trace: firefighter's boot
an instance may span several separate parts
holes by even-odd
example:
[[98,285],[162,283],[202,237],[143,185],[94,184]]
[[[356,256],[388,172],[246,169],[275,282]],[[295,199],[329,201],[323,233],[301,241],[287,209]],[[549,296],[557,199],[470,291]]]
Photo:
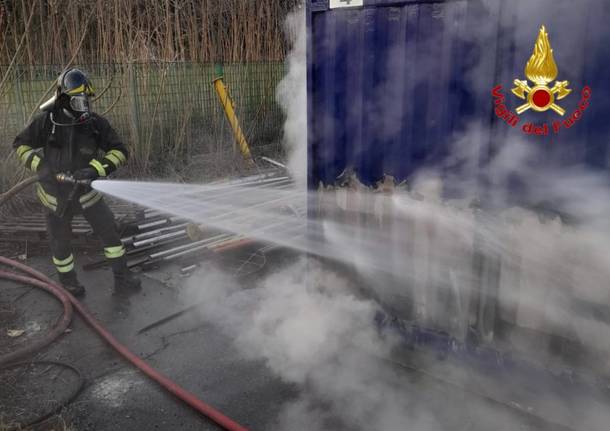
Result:
[[77,277],[76,272],[74,270],[64,273],[59,273],[59,278],[60,282],[65,289],[75,297],[81,296],[85,294],[85,290],[84,286],[80,284]]
[[114,278],[114,294],[118,295],[135,293],[141,290],[141,282],[138,277],[131,272],[127,266],[126,258],[122,257],[112,263]]

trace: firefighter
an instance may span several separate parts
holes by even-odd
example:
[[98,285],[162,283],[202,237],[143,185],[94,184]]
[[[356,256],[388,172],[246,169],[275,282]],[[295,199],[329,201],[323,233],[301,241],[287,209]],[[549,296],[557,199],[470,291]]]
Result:
[[113,214],[105,202],[101,194],[87,185],[74,185],[57,181],[57,174],[62,173],[71,176],[76,180],[92,181],[110,174],[126,162],[128,153],[122,141],[106,119],[90,111],[89,100],[95,93],[87,77],[82,71],[74,68],[65,71],[59,76],[55,95],[41,107],[42,112],[15,138],[13,145],[17,155],[26,168],[37,174],[41,180],[36,185],[37,196],[46,209],[46,222],[52,259],[62,284],[67,290],[76,296],[84,294],[85,290],[77,278],[71,246],[71,221],[75,214],[82,213],[91,226],[95,234],[101,238],[105,255],[113,268],[115,294],[134,292],[140,289],[140,281],[128,270],[124,248],[117,231]]

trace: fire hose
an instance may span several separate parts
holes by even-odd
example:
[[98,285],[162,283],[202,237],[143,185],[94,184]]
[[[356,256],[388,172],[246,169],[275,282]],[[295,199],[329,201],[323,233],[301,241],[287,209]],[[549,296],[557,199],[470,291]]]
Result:
[[[4,193],[0,194],[0,207],[5,204],[9,200],[29,186],[39,181],[41,179],[36,175],[23,180]],[[92,182],[88,180],[76,180],[71,176],[64,173],[60,173],[55,176],[55,178],[58,182],[63,183],[73,184],[75,187],[81,185],[88,185]]]
[[[244,427],[201,400],[195,395],[183,388],[166,376],[156,370],[122,344],[99,323],[85,306],[64,289],[44,274],[19,262],[0,256],[0,263],[22,272],[25,276],[10,271],[0,270],[0,279],[9,280],[32,285],[43,289],[57,298],[62,304],[64,308],[64,313],[58,322],[45,338],[34,344],[18,351],[13,352],[6,356],[0,357],[0,363],[12,362],[49,344],[65,331],[71,320],[73,307],[77,311],[89,326],[117,352],[166,390],[195,410],[207,417],[224,429],[230,431],[247,431]],[[29,185],[37,181],[38,177],[33,177],[19,184],[12,189],[0,196],[0,205]]]
[[26,188],[32,184],[33,184],[40,180],[37,176],[33,176],[22,181],[15,185],[11,189],[4,193],[0,195],[0,208],[4,204],[10,199],[21,191]]

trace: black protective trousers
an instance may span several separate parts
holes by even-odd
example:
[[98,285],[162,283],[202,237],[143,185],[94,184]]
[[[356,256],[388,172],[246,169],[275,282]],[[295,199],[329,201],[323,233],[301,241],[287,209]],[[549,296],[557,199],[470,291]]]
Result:
[[74,215],[81,213],[90,225],[95,235],[101,239],[106,257],[110,261],[115,272],[123,272],[126,268],[125,250],[122,245],[115,221],[113,213],[103,199],[85,209],[81,209],[80,205],[76,202],[67,207],[62,217],[52,212],[47,212],[46,221],[50,248],[53,255],[53,260],[59,273],[66,273],[74,270],[74,260],[71,243],[72,234],[71,225]]

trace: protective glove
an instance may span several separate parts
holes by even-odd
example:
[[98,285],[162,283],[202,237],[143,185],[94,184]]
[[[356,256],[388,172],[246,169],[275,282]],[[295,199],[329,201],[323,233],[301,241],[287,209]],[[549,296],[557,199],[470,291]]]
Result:
[[92,181],[100,177],[98,173],[95,169],[91,167],[87,167],[79,170],[74,173],[73,176],[75,180],[90,180]]

